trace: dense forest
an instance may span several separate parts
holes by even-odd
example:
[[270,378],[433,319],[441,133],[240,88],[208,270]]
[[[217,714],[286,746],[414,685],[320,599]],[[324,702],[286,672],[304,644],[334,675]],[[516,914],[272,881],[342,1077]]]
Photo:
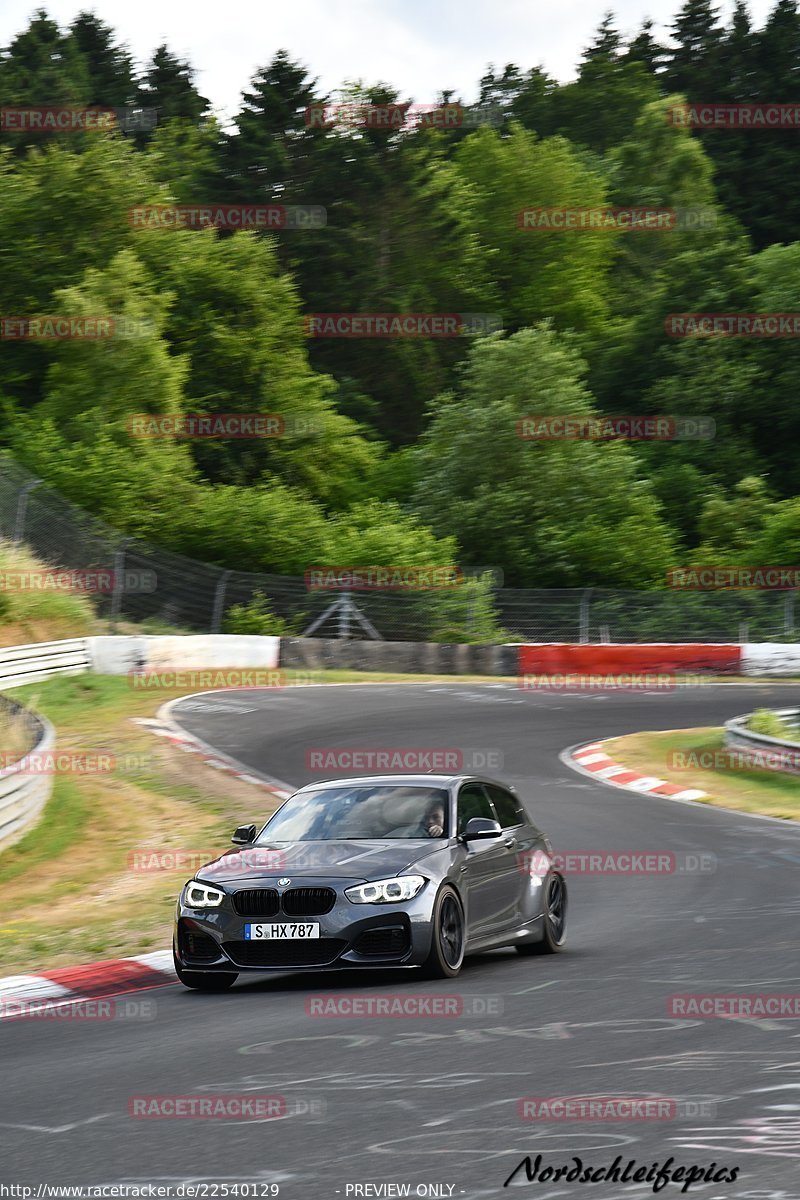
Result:
[[[449,129],[416,119],[387,130],[344,120],[309,122],[310,106],[411,104],[386,82],[347,82],[331,97],[288,51],[268,48],[232,123],[222,122],[196,86],[192,66],[160,45],[147,65],[137,66],[111,27],[86,12],[63,30],[41,10],[0,55],[0,108],[92,106],[156,112],[158,120],[101,131],[29,132],[6,120],[0,130],[0,312],[5,320],[41,314],[116,315],[136,334],[96,340],[0,340],[0,448],[75,502],[135,537],[230,568],[295,575],[319,563],[496,565],[510,586],[660,588],[675,563],[800,563],[800,344],[796,337],[669,336],[669,313],[800,313],[800,129],[695,129],[669,119],[675,104],[800,101],[800,17],[795,0],[778,0],[763,28],[756,29],[742,0],[725,26],[709,0],[688,0],[674,17],[668,45],[658,45],[649,23],[626,40],[611,13],[587,36],[574,81],[562,85],[530,62],[488,68],[476,94],[487,119]],[[672,414],[714,421],[712,440],[546,441],[519,437],[519,421],[529,414]],[[144,205],[314,205],[327,213],[324,226],[264,232],[208,228],[136,228],[129,214]],[[309,338],[304,316],[331,312],[496,314],[503,329],[457,337]],[[700,228],[520,230],[521,209],[558,208],[699,208],[714,217]],[[136,437],[131,418],[141,414],[273,413],[286,420],[282,437],[234,440]],[[475,102],[442,89],[441,103]]]

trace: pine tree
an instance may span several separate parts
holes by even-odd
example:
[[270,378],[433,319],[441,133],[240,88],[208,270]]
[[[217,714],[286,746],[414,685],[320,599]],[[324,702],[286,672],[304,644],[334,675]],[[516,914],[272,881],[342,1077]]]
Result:
[[652,76],[657,76],[663,69],[666,53],[665,48],[657,42],[652,32],[653,28],[653,21],[648,18],[643,23],[638,33],[628,44],[623,60],[627,62],[637,62],[642,64]]
[[251,90],[242,93],[242,107],[236,119],[237,131],[228,142],[226,158],[227,168],[237,191],[243,198],[252,200],[277,197],[298,199],[311,170],[307,157],[325,132],[313,126],[308,111],[315,103],[320,105],[317,82],[309,77],[304,67],[293,61],[285,50],[279,50],[267,67],[261,69],[251,79]]
[[135,93],[133,62],[128,52],[116,44],[114,31],[91,12],[81,12],[70,27],[70,38],[83,58],[89,81],[88,104],[104,107],[121,107],[132,104]]
[[723,38],[723,32],[718,20],[718,13],[710,0],[686,0],[672,27],[674,41],[678,44],[669,51],[666,75],[666,84],[669,91],[684,94],[691,100],[705,102],[717,98],[720,81],[720,57]]
[[613,12],[607,11],[596,32],[594,40],[583,52],[582,60],[584,63],[599,59],[606,61],[615,61],[619,56],[621,45],[621,37],[615,26]]
[[136,104],[142,108],[157,108],[159,125],[172,118],[182,118],[197,122],[209,112],[210,101],[200,94],[194,83],[194,72],[189,63],[182,61],[170,52],[166,45],[161,45],[155,52],[137,89]]

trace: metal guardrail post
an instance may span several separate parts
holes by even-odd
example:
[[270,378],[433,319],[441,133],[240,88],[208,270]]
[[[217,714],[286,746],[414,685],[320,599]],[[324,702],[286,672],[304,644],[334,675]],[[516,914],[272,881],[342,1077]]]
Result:
[[579,640],[581,644],[588,644],[590,635],[590,601],[593,588],[585,589],[581,597],[579,613]]
[[17,508],[13,538],[14,545],[18,545],[22,540],[28,504],[28,500],[30,493],[42,482],[39,478],[26,482],[22,487],[18,495]]
[[114,583],[112,596],[111,613],[112,618],[119,616],[124,588],[124,567],[126,550],[129,543],[132,539],[126,537],[117,547],[114,557]]
[[232,570],[227,570],[222,573],[215,590],[211,628],[212,633],[217,634],[220,632],[224,608],[224,601],[228,581],[232,574]]

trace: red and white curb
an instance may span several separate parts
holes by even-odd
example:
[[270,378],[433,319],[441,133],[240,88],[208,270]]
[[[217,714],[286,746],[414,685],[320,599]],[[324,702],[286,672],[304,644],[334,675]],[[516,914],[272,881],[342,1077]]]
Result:
[[656,777],[643,775],[617,763],[604,751],[603,743],[595,742],[569,751],[563,757],[563,761],[575,768],[613,786],[641,793],[660,795],[679,800],[697,800],[706,798],[708,794],[702,790],[685,788]]
[[281,799],[287,799],[292,793],[276,781],[272,782],[267,779],[252,775],[243,765],[209,746],[199,738],[181,728],[170,716],[168,703],[155,718],[132,718],[133,722],[145,727],[153,734],[164,738],[172,745],[187,753],[195,754],[207,765],[217,770],[228,773],[244,782],[264,789]]
[[97,962],[74,967],[57,968],[36,974],[25,974],[0,977],[0,1019],[14,1019],[69,1006],[85,1001],[124,994],[174,983],[176,979],[171,950],[162,950],[135,957]]

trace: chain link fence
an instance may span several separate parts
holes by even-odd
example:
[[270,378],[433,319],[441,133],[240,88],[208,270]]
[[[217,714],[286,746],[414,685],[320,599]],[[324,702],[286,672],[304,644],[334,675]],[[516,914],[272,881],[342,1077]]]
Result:
[[[28,545],[45,563],[70,569],[112,572],[113,588],[94,597],[100,615],[195,631],[224,632],[231,606],[249,604],[259,593],[265,597],[272,612],[287,622],[286,632],[298,636],[316,623],[315,636],[368,637],[352,608],[340,604],[325,622],[318,623],[338,598],[329,591],[309,591],[303,579],[223,569],[126,537],[67,501],[19,465],[0,454],[0,538]],[[492,588],[491,597],[501,635],[481,636],[481,622],[474,613],[475,593],[471,588],[451,589],[463,594],[463,611],[457,612],[461,597],[447,597],[448,610],[443,618],[441,592],[358,592],[352,603],[380,637],[389,640],[430,641],[699,642],[796,642],[795,591],[642,592],[596,588],[556,590]],[[148,591],[126,586],[126,580],[152,572],[152,586]],[[452,634],[454,620],[461,634]]]

